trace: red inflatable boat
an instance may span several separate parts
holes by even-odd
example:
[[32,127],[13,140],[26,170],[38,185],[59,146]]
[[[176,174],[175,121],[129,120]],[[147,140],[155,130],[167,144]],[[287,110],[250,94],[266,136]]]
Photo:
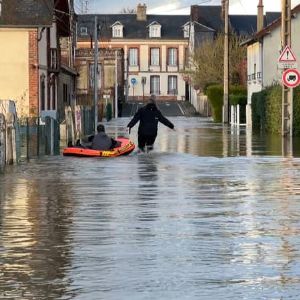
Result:
[[74,146],[65,148],[63,151],[63,155],[66,156],[90,157],[114,157],[124,155],[126,155],[132,152],[135,148],[135,144],[128,139],[128,138],[123,137],[119,137],[115,139],[120,142],[122,142],[120,146],[111,150],[95,150],[87,148]]

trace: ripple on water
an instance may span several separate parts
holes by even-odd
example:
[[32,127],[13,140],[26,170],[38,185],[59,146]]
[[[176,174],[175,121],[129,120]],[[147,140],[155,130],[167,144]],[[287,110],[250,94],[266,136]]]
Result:
[[[299,280],[300,219],[299,194],[300,186],[299,159],[294,158],[289,160],[279,157],[234,157],[198,156],[193,153],[182,153],[173,148],[169,151],[160,148],[158,140],[156,151],[150,155],[133,155],[116,159],[83,159],[59,157],[42,159],[8,169],[0,177],[0,299],[212,299],[300,299]],[[192,135],[194,123],[186,131]]]

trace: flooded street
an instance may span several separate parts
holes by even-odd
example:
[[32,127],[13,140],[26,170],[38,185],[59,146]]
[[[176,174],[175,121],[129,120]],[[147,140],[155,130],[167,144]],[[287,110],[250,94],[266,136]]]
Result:
[[[300,159],[296,148],[293,157],[283,157],[279,138],[247,137],[245,128],[231,135],[231,130],[199,118],[171,118],[176,128],[175,132],[161,125],[153,153],[139,155],[135,152],[128,156],[113,158],[82,158],[58,156],[41,158],[15,166],[7,166],[0,174],[0,299],[36,299],[139,300],[202,299],[217,300],[232,299],[300,299]],[[126,134],[125,128],[129,119],[121,119],[107,123],[107,132],[114,136]],[[136,142],[137,125],[131,133],[131,138]]]

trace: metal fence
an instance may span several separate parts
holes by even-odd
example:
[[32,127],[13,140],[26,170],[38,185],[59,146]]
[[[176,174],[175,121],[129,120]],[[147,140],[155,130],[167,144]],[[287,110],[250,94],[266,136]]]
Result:
[[43,122],[37,117],[32,118],[22,118],[17,120],[16,148],[18,160],[22,160],[37,157],[44,155],[57,155],[60,153],[59,144],[59,137],[60,133],[59,126],[58,122],[52,118],[46,117]]

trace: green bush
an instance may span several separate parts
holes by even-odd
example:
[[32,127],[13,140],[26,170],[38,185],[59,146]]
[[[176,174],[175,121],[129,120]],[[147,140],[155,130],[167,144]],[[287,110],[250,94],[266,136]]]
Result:
[[214,121],[217,122],[222,122],[222,116],[223,96],[223,87],[220,85],[212,85],[208,87],[207,86],[207,91],[206,93],[208,97],[210,103],[212,107],[212,116]]
[[265,107],[267,90],[262,90],[264,91],[253,93],[252,96],[251,100],[252,114],[252,121],[253,129],[255,130],[259,130],[264,129],[265,125],[266,111]]
[[[215,122],[222,122],[222,118],[223,96],[223,86],[218,84],[213,84],[208,86],[206,90],[206,94],[212,107],[212,115]],[[247,89],[242,86],[237,85],[233,85],[229,87],[229,104],[231,105],[235,105],[240,104],[238,105],[245,106],[247,103]]]
[[[281,134],[282,128],[282,88],[280,85],[276,85],[267,88],[262,91],[257,93],[253,93],[252,98],[252,119],[253,129],[265,129],[266,132],[271,133]],[[293,132],[294,136],[300,136],[300,87],[294,89],[293,106]]]
[[300,136],[300,87],[298,87],[294,89],[293,106],[293,134],[296,136]]
[[231,85],[229,88],[229,94],[232,95],[242,95],[247,96],[247,90],[244,86],[238,85]]
[[229,101],[230,105],[246,105],[247,103],[247,95],[240,94],[234,95],[235,94],[230,94],[229,97]]
[[265,128],[267,132],[272,133],[276,133],[281,134],[281,122],[282,100],[282,87],[279,85],[275,85],[268,89],[267,88],[266,104],[265,109],[266,107],[266,119]]

